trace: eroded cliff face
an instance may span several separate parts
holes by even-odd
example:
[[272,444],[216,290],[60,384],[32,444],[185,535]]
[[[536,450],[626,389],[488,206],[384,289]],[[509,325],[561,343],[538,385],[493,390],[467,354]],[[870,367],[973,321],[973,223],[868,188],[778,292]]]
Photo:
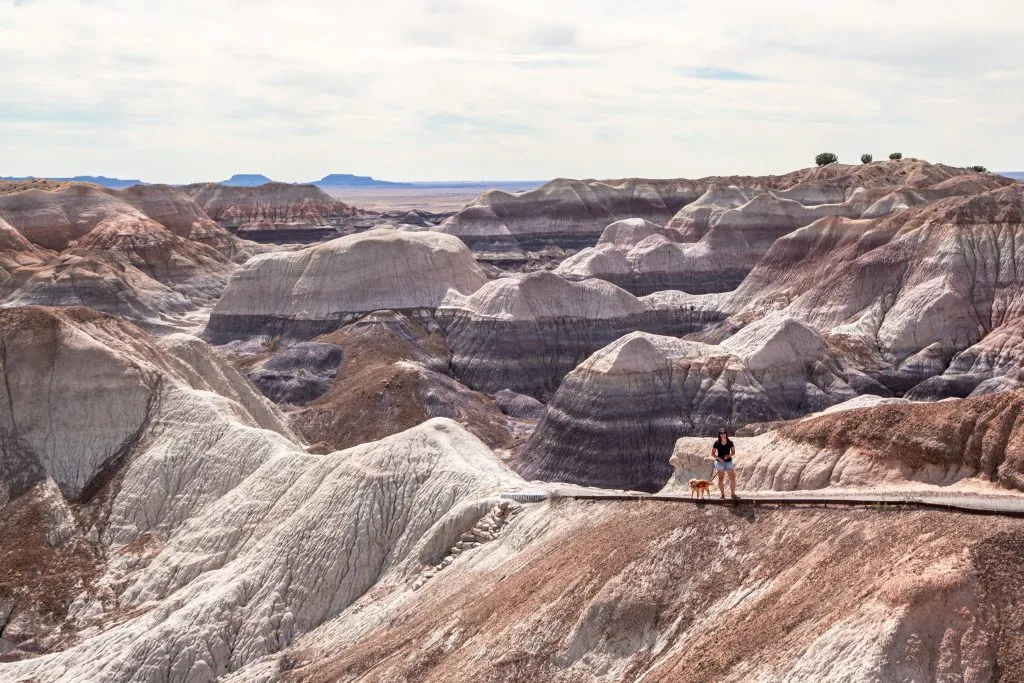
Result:
[[[27,555],[16,557],[4,548],[0,598],[3,609],[0,644],[8,661],[63,649],[59,654],[3,667],[0,677],[136,680],[150,676],[168,680],[212,680],[287,645],[294,637],[337,615],[392,569],[404,577],[419,572],[423,562],[446,549],[490,507],[485,499],[500,487],[520,483],[481,442],[450,420],[433,420],[390,438],[330,456],[308,455],[276,409],[204,342],[182,334],[157,341],[127,323],[84,309],[29,309],[2,311],[4,397],[0,404],[0,504],[19,524],[3,527],[16,535]],[[40,572],[45,572],[53,590],[37,590]],[[105,400],[93,400],[98,387]]]
[[452,296],[439,307],[436,318],[446,332],[455,375],[471,387],[490,393],[505,389],[540,397],[549,396],[568,372],[595,350],[628,333],[636,330],[679,335],[696,331],[723,318],[714,309],[699,307],[689,300],[678,301],[669,296],[649,301],[637,298],[612,284],[599,280],[572,282],[548,272],[539,272],[491,281],[469,297]]

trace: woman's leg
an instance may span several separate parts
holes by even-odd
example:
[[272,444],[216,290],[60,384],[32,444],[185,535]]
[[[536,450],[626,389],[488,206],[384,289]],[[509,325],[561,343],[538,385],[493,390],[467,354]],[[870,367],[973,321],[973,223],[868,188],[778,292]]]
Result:
[[716,472],[718,481],[718,485],[720,492],[721,498],[725,498],[724,487],[724,480],[725,472],[722,470],[717,470]]
[[728,471],[730,487],[730,492],[732,497],[735,497],[736,480],[735,471],[734,469],[729,469]]

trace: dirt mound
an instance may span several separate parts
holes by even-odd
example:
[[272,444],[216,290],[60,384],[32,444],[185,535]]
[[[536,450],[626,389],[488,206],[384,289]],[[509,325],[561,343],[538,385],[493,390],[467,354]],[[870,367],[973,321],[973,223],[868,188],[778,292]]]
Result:
[[974,398],[928,403],[900,403],[842,412],[801,420],[783,427],[777,432],[781,438],[835,450],[857,449],[864,457],[894,462],[916,469],[929,465],[952,469],[965,467],[988,479],[1000,481],[1005,486],[1024,490],[1024,391],[1013,391]]
[[460,384],[448,374],[450,355],[441,331],[428,332],[423,326],[398,313],[380,312],[318,339],[314,342],[340,349],[343,360],[327,392],[290,416],[291,424],[318,452],[328,452],[389,436],[419,424],[433,417],[447,417],[457,420],[491,447],[506,448],[517,442],[514,433],[517,425],[526,426],[530,423],[506,417],[491,399]]
[[438,681],[587,680],[930,680],[937,672],[973,680],[1013,680],[1023,651],[1016,631],[1022,618],[1022,574],[1014,557],[1024,549],[1024,530],[1020,521],[931,513],[884,513],[862,510],[777,510],[748,515],[662,503],[565,503],[554,508],[559,524],[508,535],[500,543],[511,547],[528,533],[536,537],[523,553],[506,553],[499,564],[471,560],[460,572],[434,577],[428,587],[387,613],[387,627],[356,629],[356,618],[347,618],[300,643],[288,655],[294,680],[325,681],[362,679]]

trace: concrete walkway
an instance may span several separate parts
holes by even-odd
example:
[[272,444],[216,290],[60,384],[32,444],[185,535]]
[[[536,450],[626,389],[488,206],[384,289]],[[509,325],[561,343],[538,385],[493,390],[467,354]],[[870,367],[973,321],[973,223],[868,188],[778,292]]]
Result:
[[773,491],[741,492],[738,500],[722,499],[716,494],[701,500],[684,495],[670,494],[649,494],[637,492],[605,490],[577,487],[560,487],[549,492],[549,499],[566,499],[604,501],[651,500],[693,504],[758,506],[765,505],[836,506],[867,506],[933,509],[969,514],[995,515],[1024,518],[1024,495],[977,494],[966,492],[867,492],[847,493],[839,491],[801,492],[794,493]]

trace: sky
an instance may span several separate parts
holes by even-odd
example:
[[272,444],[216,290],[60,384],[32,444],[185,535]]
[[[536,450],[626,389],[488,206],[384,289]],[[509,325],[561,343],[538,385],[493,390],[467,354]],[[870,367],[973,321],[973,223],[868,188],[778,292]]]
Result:
[[439,180],[664,177],[783,172],[812,165],[815,154],[827,150],[854,164],[864,152],[883,159],[891,152],[957,165],[982,164],[993,170],[1024,170],[1024,1],[1005,0],[941,3],[930,0],[862,0],[854,3],[679,0],[384,0],[364,1],[275,0],[0,0],[0,175],[58,176],[96,174],[175,183],[223,179],[235,173],[263,173],[279,181],[309,181],[330,173],[354,173],[392,180]]

